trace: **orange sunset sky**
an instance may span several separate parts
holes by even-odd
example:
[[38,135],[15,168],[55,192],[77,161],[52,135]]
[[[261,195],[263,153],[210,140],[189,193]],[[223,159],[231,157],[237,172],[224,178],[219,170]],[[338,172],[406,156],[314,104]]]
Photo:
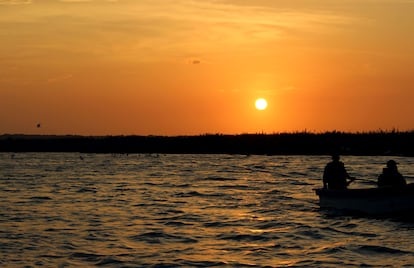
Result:
[[[402,131],[414,129],[414,1],[406,0],[157,0],[0,0],[0,134],[21,134],[140,135],[193,135],[209,133],[237,134],[304,131],[321,132],[334,130],[354,132],[398,129]],[[257,110],[254,105],[257,98],[265,98],[269,104],[265,110]]]

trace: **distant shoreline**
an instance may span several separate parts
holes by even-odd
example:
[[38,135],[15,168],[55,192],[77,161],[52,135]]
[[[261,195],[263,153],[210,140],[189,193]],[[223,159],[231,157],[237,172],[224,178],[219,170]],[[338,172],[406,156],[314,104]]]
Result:
[[326,155],[335,152],[345,155],[391,155],[414,156],[414,131],[400,132],[396,131],[386,132],[350,133],[333,131],[335,132],[317,133],[300,132],[296,133],[262,134],[241,134],[237,135],[209,134],[194,136],[90,136],[68,135],[26,135],[8,134],[0,135],[0,152],[69,152],[92,153],[149,153],[172,154],[178,153],[183,154],[238,154],[249,155],[253,154],[264,155]]

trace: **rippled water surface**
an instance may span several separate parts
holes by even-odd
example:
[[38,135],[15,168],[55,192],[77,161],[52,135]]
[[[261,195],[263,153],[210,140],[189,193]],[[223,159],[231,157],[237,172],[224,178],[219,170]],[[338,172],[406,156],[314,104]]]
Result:
[[[321,173],[329,157],[309,156],[248,156],[211,155],[118,155],[25,153],[21,154],[2,153],[0,157],[0,267],[268,267],[414,267],[414,222],[395,219],[382,219],[348,216],[319,210],[318,201],[312,189],[321,185]],[[351,186],[357,188],[374,186],[369,180],[375,180],[388,157],[358,157],[344,156],[343,160],[351,174],[362,180]],[[414,158],[394,157],[400,164],[400,171],[409,176],[414,174]]]

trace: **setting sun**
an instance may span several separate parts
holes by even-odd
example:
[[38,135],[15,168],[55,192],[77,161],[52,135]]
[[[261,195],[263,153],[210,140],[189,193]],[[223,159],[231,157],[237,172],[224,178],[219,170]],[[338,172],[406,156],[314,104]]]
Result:
[[260,98],[255,101],[255,105],[256,109],[261,110],[265,110],[267,108],[267,104],[268,105],[266,100],[262,98]]
[[409,0],[391,1],[353,0],[340,2],[325,0],[291,1],[249,0],[206,1],[183,0],[167,1],[93,0],[0,0],[0,134],[79,135],[159,135],[163,136],[198,135],[205,133],[235,134],[262,131],[267,133],[294,132],[306,129],[316,132],[335,130],[355,132],[395,129],[402,130],[413,130],[412,105],[414,98],[414,35],[406,33],[414,27],[414,2]]

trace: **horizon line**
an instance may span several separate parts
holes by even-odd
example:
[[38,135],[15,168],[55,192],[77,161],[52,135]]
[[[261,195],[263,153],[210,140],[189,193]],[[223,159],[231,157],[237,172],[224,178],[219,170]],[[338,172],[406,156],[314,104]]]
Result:
[[229,134],[217,132],[218,133],[213,133],[187,134],[161,135],[163,134],[100,134],[48,134],[26,133],[4,133],[0,134],[0,137],[24,136],[41,137],[108,137],[189,137],[212,136],[236,136],[261,135],[265,136],[282,135],[289,135],[306,134],[315,135],[338,134],[364,135],[369,134],[409,134],[414,133],[414,129],[408,130],[400,130],[396,129],[384,130],[381,129],[377,130],[353,131],[330,130],[324,131],[309,131],[305,129],[300,131],[287,131],[267,133],[266,132],[246,133]]

